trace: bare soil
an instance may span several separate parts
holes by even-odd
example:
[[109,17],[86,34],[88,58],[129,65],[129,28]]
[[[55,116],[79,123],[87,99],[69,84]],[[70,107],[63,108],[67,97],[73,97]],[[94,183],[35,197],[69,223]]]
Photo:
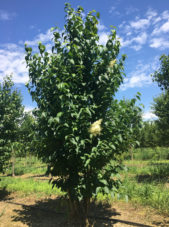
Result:
[[[12,226],[21,227],[72,227],[76,225],[70,225],[68,221],[69,219],[68,214],[67,201],[64,199],[53,195],[49,197],[42,197],[38,198],[37,194],[35,194],[23,197],[23,194],[18,192],[10,193],[5,190],[0,190],[0,227],[14,227]],[[116,227],[138,226],[143,227],[159,226],[160,227],[169,227],[169,217],[167,216],[158,214],[155,210],[147,207],[143,207],[137,204],[129,203],[119,201],[112,204],[104,203],[95,203],[91,204],[89,215],[93,227],[111,226]],[[27,178],[32,177],[36,180],[46,180],[50,178],[40,175],[26,174],[18,177]]]
[[[44,198],[37,199],[35,195],[25,197],[21,197],[18,193],[13,193],[9,194],[5,191],[3,197],[1,194],[0,207],[0,227],[29,227],[27,226],[36,227],[56,227],[73,226],[68,223],[68,215],[66,205],[66,201],[62,199],[55,196]],[[143,207],[129,203],[121,202],[116,202],[112,205],[106,204],[92,204],[91,209],[89,215],[96,218],[91,219],[96,227],[109,226],[119,227],[126,226],[154,226],[169,227],[169,217],[157,214],[153,209]],[[111,221],[108,219],[115,219]]]

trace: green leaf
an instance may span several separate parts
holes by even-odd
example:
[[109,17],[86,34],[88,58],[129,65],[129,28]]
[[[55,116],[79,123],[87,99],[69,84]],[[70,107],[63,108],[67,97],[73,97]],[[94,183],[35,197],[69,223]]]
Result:
[[90,112],[89,108],[87,108],[85,109],[87,113],[91,116],[92,116],[91,111]]
[[59,112],[58,114],[57,112],[57,116],[58,118],[62,116],[63,114],[63,112]]
[[69,59],[69,61],[71,64],[75,64],[74,60],[73,59]]
[[47,115],[46,112],[42,112],[41,116],[45,118],[46,118]]
[[119,134],[118,137],[119,141],[122,143],[123,140],[121,134]]
[[84,165],[84,167],[87,167],[89,165],[90,161],[90,159],[87,159]]
[[96,15],[99,20],[100,17],[100,13],[98,12],[97,11]]
[[111,191],[110,194],[113,199],[115,196],[113,191]]
[[106,185],[104,188],[104,192],[107,194],[109,194],[109,189]]
[[100,182],[105,185],[107,185],[107,181],[105,179],[101,179]]
[[48,121],[49,124],[52,124],[53,122],[53,118],[51,116]]
[[71,140],[70,140],[72,144],[77,145],[77,143],[73,137]]
[[100,192],[101,188],[102,187],[97,187],[96,190],[96,194],[98,194]]

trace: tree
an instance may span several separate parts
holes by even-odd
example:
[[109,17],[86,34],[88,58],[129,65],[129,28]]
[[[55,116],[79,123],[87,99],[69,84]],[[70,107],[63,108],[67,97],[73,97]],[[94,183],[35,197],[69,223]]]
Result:
[[162,94],[159,97],[155,98],[154,99],[153,107],[154,112],[158,118],[157,122],[158,128],[160,132],[160,139],[161,143],[160,144],[164,146],[169,146],[169,102],[169,55],[162,55],[160,58],[161,64],[159,70],[156,71],[152,76],[153,76],[153,80],[156,81],[161,89],[164,90]]
[[[20,141],[23,145],[22,154],[20,155],[27,156],[27,154],[37,155],[36,146],[37,137],[36,134],[36,122],[35,118],[32,113],[28,112],[25,112],[23,116],[20,128]],[[24,153],[23,151],[24,148]]]
[[165,92],[161,94],[161,95],[156,98],[154,98],[153,108],[154,112],[158,118],[158,120],[156,121],[159,132],[159,136],[160,146],[169,146],[169,92],[165,91]]
[[13,89],[13,85],[14,85],[10,76],[6,76],[8,77],[5,77],[2,83],[0,83],[0,171],[3,171],[7,163],[11,157],[12,156],[14,156],[14,148],[17,142],[17,141],[19,134],[18,130],[20,121],[23,113],[23,107],[21,103],[22,99],[20,93],[15,89]]
[[85,18],[83,18],[83,8],[79,6],[76,12],[68,3],[65,7],[66,15],[66,20],[65,29],[62,33],[55,29],[53,35],[54,44],[52,48],[52,53],[48,53],[42,43],[39,43],[39,50],[40,54],[32,54],[32,48],[26,46],[26,60],[29,71],[30,81],[27,86],[34,100],[37,102],[38,108],[35,112],[39,127],[39,136],[42,142],[39,148],[39,155],[49,164],[52,175],[57,176],[52,182],[54,186],[60,187],[65,192],[69,199],[70,213],[72,219],[78,219],[85,224],[87,217],[87,213],[91,197],[95,195],[99,192],[108,193],[115,191],[119,184],[115,176],[121,166],[121,155],[129,146],[129,138],[132,134],[133,118],[139,114],[139,110],[134,108],[136,99],[131,100],[131,102],[119,101],[114,98],[115,94],[123,80],[123,64],[125,55],[118,59],[120,43],[116,36],[116,31],[112,29],[105,46],[99,44],[99,38],[97,26],[98,22],[99,14],[94,11],[89,12]]
[[161,63],[160,67],[157,71],[156,70],[152,76],[154,81],[156,81],[161,89],[164,90],[169,90],[169,54],[168,56],[166,55],[162,55],[160,58]]
[[139,132],[138,134],[139,136],[140,147],[152,147],[150,148],[160,146],[160,135],[159,130],[157,124],[157,122],[155,121],[145,121],[144,123],[143,121],[143,126]]

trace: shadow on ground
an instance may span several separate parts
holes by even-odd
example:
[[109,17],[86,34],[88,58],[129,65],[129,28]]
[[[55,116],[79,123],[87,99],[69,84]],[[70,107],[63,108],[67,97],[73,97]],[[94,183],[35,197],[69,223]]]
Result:
[[10,191],[9,193],[6,189],[6,187],[2,187],[4,188],[0,188],[0,201],[10,200],[9,199]]
[[136,178],[139,183],[143,182],[147,183],[156,182],[169,183],[169,164],[167,163],[151,163],[150,162],[149,167],[150,165],[149,172],[148,174],[141,174],[136,176]]
[[[18,209],[14,210],[16,214],[16,215],[12,217],[14,223],[15,222],[22,222],[22,223],[32,227],[38,227],[36,226],[47,227],[71,227],[76,226],[80,227],[80,225],[71,225],[68,220],[68,215],[67,200],[66,200],[62,198],[59,198],[55,199],[48,199],[36,202],[36,204],[34,205],[29,205],[17,204],[16,202],[16,205],[22,205],[22,209]],[[142,226],[146,227],[147,226],[137,223],[124,221],[118,219],[121,214],[116,211],[116,210],[111,208],[109,204],[93,203],[91,206],[89,214],[89,220],[91,224],[90,226],[97,227],[114,226],[114,224],[120,222],[120,223],[127,224],[133,226]]]
[[28,178],[32,179],[36,179],[44,181],[49,181],[50,179],[50,177],[48,175],[44,174],[36,174],[38,175],[29,176]]
[[[13,221],[19,221],[30,226],[34,227],[39,226],[46,227],[53,227],[76,226],[74,225],[69,224],[68,219],[68,211],[67,200],[63,198],[58,198],[56,199],[50,199],[39,201],[34,205],[29,206],[25,205],[21,206],[24,208],[21,211],[20,209],[14,211],[18,214],[17,215],[13,217]],[[110,206],[107,204],[94,204],[94,202],[91,206],[90,213],[91,217],[96,215],[100,217],[110,218],[113,215],[121,215],[114,210],[110,210]],[[112,225],[113,224],[109,225],[107,224],[111,224],[104,220],[102,220],[96,221],[92,219],[90,220],[96,224],[93,226],[112,226]],[[97,224],[99,221],[98,225]]]

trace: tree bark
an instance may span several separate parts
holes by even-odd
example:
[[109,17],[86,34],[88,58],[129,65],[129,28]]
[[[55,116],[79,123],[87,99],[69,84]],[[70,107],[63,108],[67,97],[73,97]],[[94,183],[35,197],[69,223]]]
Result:
[[133,151],[132,146],[130,149],[131,158],[132,162],[134,158],[133,155]]
[[12,177],[15,177],[15,157],[13,145],[12,146]]
[[89,221],[87,215],[88,217],[88,212],[90,201],[90,199],[88,198],[86,198],[83,200],[82,201],[74,200],[70,197],[70,193],[69,195],[69,207],[70,211],[69,216],[70,222],[75,226],[84,227],[88,227],[90,226]]

